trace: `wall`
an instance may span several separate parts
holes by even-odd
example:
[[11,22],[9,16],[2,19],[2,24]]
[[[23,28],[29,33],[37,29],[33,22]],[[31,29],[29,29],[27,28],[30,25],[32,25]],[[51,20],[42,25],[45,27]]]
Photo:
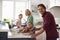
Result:
[[57,24],[60,24],[60,7],[54,7],[50,9],[49,10],[54,16]]
[[[35,12],[32,12],[32,14],[34,18],[34,22],[36,23],[36,22],[40,21],[41,22],[42,21],[41,15],[39,13],[37,9],[37,5],[42,3],[42,4],[45,4],[46,7],[48,7],[49,1],[48,0],[31,0],[31,11],[34,10]],[[48,9],[48,8],[47,8]],[[37,11],[37,12],[36,12]]]
[[36,5],[40,4],[41,3],[45,4],[46,5],[50,4],[49,3],[49,1],[47,0],[33,0],[35,1],[31,0],[31,4]]
[[0,0],[0,20],[2,20],[2,0]]

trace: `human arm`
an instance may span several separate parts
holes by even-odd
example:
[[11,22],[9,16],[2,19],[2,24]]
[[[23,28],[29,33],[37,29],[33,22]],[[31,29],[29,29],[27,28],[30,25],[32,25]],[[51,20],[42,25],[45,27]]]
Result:
[[44,28],[42,26],[40,30],[38,30],[40,31],[34,34],[33,33],[31,37],[34,38],[35,38],[39,35],[44,32]]

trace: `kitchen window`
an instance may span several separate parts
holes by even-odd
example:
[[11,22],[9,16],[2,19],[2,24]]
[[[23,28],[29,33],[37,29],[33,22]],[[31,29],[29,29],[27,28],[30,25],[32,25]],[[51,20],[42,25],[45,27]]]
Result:
[[28,1],[24,1],[26,2],[22,1],[23,2],[18,1],[2,1],[2,20],[5,18],[10,19],[8,20],[14,19],[18,19],[18,14],[21,14],[19,13],[23,14],[24,18],[25,16],[25,11],[26,9],[30,9],[30,2]]

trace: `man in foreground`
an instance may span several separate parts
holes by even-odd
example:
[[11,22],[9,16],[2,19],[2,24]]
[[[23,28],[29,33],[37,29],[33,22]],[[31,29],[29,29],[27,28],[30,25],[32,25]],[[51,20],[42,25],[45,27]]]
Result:
[[43,28],[42,26],[38,33],[32,34],[32,36],[30,37],[35,38],[36,37],[45,31],[46,31],[46,40],[57,40],[58,36],[58,33],[56,29],[56,25],[54,17],[51,13],[46,11],[46,8],[44,4],[40,4],[36,7],[38,7],[38,10],[42,16],[43,20]]

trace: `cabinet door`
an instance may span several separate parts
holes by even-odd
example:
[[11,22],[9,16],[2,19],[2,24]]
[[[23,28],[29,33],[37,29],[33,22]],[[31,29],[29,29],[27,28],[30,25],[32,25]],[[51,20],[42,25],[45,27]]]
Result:
[[7,32],[0,32],[0,40],[6,40],[7,38]]

